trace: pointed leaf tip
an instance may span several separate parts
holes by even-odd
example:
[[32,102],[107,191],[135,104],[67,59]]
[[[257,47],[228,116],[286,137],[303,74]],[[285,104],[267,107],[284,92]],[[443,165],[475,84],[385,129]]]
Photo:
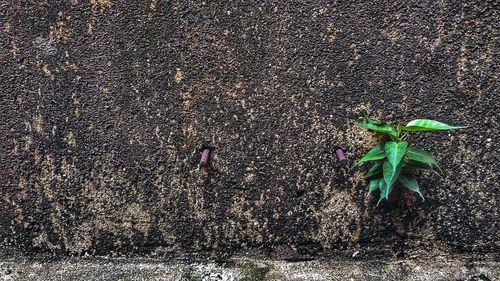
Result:
[[420,191],[418,183],[415,178],[414,176],[400,175],[398,179],[399,182],[405,187],[414,192],[418,193],[423,200],[425,200],[423,196]]

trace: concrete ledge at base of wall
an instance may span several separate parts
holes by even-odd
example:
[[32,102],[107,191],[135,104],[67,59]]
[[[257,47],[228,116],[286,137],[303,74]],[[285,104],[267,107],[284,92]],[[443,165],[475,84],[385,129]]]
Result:
[[399,281],[412,280],[500,280],[500,263],[492,261],[473,262],[462,259],[435,258],[431,260],[353,261],[316,260],[308,261],[292,262],[251,258],[235,258],[225,262],[202,261],[192,262],[185,262],[178,260],[161,260],[129,258],[120,259],[116,258],[70,258],[50,261],[41,259],[9,258],[0,258],[0,280],[21,280],[25,281],[64,280],[84,281],[93,280],[139,280],[143,281],[158,280],[192,280],[201,281],[222,280],[229,281],[244,280],[248,281],[255,280],[305,280],[309,281],[320,280],[395,280]]

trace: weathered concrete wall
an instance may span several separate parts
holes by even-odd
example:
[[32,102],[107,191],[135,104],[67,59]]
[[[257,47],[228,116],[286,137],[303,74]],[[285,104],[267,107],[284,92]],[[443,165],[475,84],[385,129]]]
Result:
[[362,280],[405,281],[425,281],[430,280],[441,281],[458,280],[483,281],[498,280],[500,276],[500,265],[496,262],[465,262],[461,260],[432,260],[424,261],[402,260],[386,262],[376,261],[346,261],[322,260],[291,262],[260,259],[234,258],[225,262],[209,262],[205,260],[201,263],[159,262],[155,259],[121,258],[110,258],[100,259],[94,257],[90,259],[72,258],[52,261],[33,259],[19,259],[0,261],[0,276],[9,281],[55,281],[66,280],[77,281],[100,280],[155,281],[237,281],[329,281]]
[[[498,7],[495,1],[316,1],[305,3],[286,1],[222,1],[104,0],[16,1],[0,0],[0,82],[2,93],[0,97],[0,235],[3,244],[25,250],[75,254],[161,254],[167,252],[208,252],[223,254],[256,250],[291,259],[360,251],[360,255],[424,255],[438,252],[490,256],[499,251],[498,199],[498,55]],[[363,154],[376,139],[371,135],[347,124],[369,108],[373,115],[392,120],[409,120],[421,116],[455,124],[471,124],[475,128],[453,133],[423,134],[413,140],[424,143],[440,159],[446,174],[441,182],[426,175],[419,176],[426,199],[407,209],[391,206],[375,207],[376,199],[367,196],[361,170],[341,169],[332,153],[335,145],[345,146],[351,159]],[[211,147],[213,151],[208,168],[197,166],[202,147]]]

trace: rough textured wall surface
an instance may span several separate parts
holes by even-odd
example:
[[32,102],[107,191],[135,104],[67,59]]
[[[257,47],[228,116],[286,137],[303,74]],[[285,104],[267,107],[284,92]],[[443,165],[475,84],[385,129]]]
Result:
[[[30,252],[51,251],[57,254],[159,254],[181,252],[205,252],[221,254],[258,251],[292,259],[339,254],[406,256],[440,253],[492,256],[499,252],[498,115],[498,1],[488,1],[241,1],[85,0],[21,1],[0,0],[0,87],[0,235],[3,244]],[[453,133],[421,134],[412,139],[437,156],[446,172],[442,181],[426,175],[419,176],[426,202],[418,201],[407,209],[392,205],[375,206],[377,199],[367,196],[361,169],[341,168],[332,151],[338,145],[344,146],[352,160],[368,150],[376,137],[350,125],[364,110],[391,121],[427,117],[453,124],[469,124],[475,127]],[[198,167],[201,148],[213,149],[208,168]]]

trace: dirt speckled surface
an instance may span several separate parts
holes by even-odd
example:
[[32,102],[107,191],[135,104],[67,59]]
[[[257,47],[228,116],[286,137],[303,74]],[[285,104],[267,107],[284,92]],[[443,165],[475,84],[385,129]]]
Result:
[[151,281],[155,280],[190,281],[323,281],[365,280],[404,281],[421,281],[434,280],[439,281],[458,280],[479,281],[498,280],[500,269],[498,262],[469,262],[458,259],[438,258],[431,261],[415,260],[396,260],[389,262],[376,261],[320,260],[293,262],[262,259],[264,258],[235,257],[223,262],[207,260],[189,262],[173,259],[161,260],[138,258],[73,258],[58,260],[11,258],[5,259],[0,259],[0,280],[19,281],[35,281],[42,280],[47,281],[72,280],[76,281],[99,280],[119,281],[124,280]]
[[[160,255],[183,252],[214,253],[220,256],[254,251],[292,260],[318,256],[347,255],[359,250],[362,257],[431,256],[437,254],[463,254],[484,259],[497,259],[499,250],[498,199],[498,111],[498,2],[492,1],[314,1],[306,3],[283,1],[114,1],[108,0],[14,1],[0,0],[0,191],[0,237],[3,244],[29,253],[42,252],[77,255]],[[446,173],[441,182],[426,175],[419,176],[425,200],[405,209],[389,206],[375,207],[376,198],[367,197],[360,170],[341,168],[334,156],[334,147],[343,145],[351,162],[377,140],[373,136],[347,123],[357,119],[364,108],[380,118],[408,121],[422,116],[453,124],[469,124],[475,128],[449,133],[423,134],[413,139],[438,157]],[[208,168],[198,167],[201,149],[212,149]]]

